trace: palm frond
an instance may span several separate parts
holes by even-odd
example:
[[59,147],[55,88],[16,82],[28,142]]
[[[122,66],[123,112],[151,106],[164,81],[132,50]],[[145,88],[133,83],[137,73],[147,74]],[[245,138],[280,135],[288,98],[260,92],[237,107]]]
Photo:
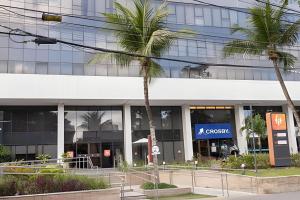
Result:
[[129,67],[132,62],[133,62],[135,58],[132,56],[127,55],[118,53],[97,53],[89,62],[89,64],[96,64],[100,62],[106,61],[111,62],[117,62],[115,63],[123,67]]
[[156,56],[160,56],[160,54],[169,48],[174,40],[174,38],[176,35],[175,33],[167,30],[157,30],[153,32],[145,47],[143,50],[142,54],[145,55],[149,56],[149,55],[153,54]]
[[290,69],[294,66],[295,62],[298,59],[295,56],[289,53],[285,52],[277,51],[276,53],[278,54],[279,58],[279,63],[283,65],[285,71],[286,70]]
[[298,33],[300,26],[300,20],[298,20],[292,24],[288,24],[284,26],[284,31],[282,35],[280,37],[278,41],[278,45],[283,46],[291,46],[298,42]]
[[252,37],[256,34],[253,32],[253,30],[243,27],[239,26],[238,24],[234,24],[230,29],[232,34],[233,34],[238,32],[244,34],[246,36],[248,37],[246,38]]
[[224,48],[223,49],[224,57],[227,57],[236,54],[243,54],[258,55],[262,54],[264,50],[259,44],[254,41],[236,40],[235,40],[226,44]]
[[154,77],[159,77],[164,71],[162,67],[159,65],[161,64],[159,64],[152,59],[151,58],[148,71],[149,77],[150,78],[149,81],[151,81],[151,78]]

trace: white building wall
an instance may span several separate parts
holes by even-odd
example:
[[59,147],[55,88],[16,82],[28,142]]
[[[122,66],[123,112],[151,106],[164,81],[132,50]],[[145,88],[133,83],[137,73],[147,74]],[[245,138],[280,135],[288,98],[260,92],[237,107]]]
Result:
[[133,160],[132,157],[132,137],[131,120],[131,109],[130,105],[127,105],[127,104],[122,107],[124,108],[123,111],[124,131],[124,158],[129,165],[132,165]]
[[293,113],[291,109],[286,105],[284,105],[283,108],[283,112],[286,113],[287,126],[288,132],[288,138],[289,142],[290,152],[291,153],[293,154],[298,153],[297,142],[296,129],[295,129]]
[[63,104],[59,104],[58,106],[57,121],[57,157],[58,159],[62,158],[62,154],[64,153],[64,106]]
[[182,105],[182,117],[183,133],[184,145],[185,159],[186,161],[194,159],[193,158],[193,147],[192,136],[191,119],[190,107],[188,105],[184,105],[183,107]]
[[[95,103],[100,103],[110,105],[122,105],[126,103],[132,105],[143,105],[144,101],[142,77],[114,77],[92,76],[43,75],[31,74],[0,74],[0,84],[6,86],[1,89],[0,100],[0,104],[5,105],[12,104],[21,105],[30,104],[34,105],[41,104],[53,104],[63,103],[66,105],[95,105]],[[224,105],[233,105],[247,103],[263,105],[283,105],[286,101],[278,81],[240,80],[224,80],[202,79],[159,78],[153,79],[150,85],[150,95],[151,105]],[[286,81],[286,84],[292,98],[296,105],[300,105],[300,82],[292,81]]]
[[244,105],[235,105],[235,120],[236,128],[237,140],[237,144],[239,148],[240,152],[240,154],[247,154],[248,152],[248,147],[246,138],[246,134],[244,130],[242,133],[241,129],[244,125],[245,117],[243,106]]

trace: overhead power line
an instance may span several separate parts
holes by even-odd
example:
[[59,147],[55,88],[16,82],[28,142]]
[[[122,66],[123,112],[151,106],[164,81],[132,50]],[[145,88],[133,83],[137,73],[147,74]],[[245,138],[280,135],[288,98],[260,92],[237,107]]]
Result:
[[[22,36],[34,37],[36,39],[30,40],[28,40],[39,44],[54,44],[59,43],[68,45],[82,48],[87,49],[89,49],[102,52],[120,54],[136,57],[142,57],[159,60],[164,60],[176,62],[183,63],[198,65],[201,67],[215,66],[216,67],[228,67],[245,68],[266,69],[272,69],[272,67],[260,66],[238,65],[234,64],[220,63],[215,63],[201,62],[188,60],[172,58],[164,57],[150,56],[146,56],[139,54],[127,52],[116,50],[102,48],[89,46],[75,43],[57,39],[53,38],[45,37],[40,35],[34,34],[25,31],[21,31],[23,32],[22,34],[18,33],[16,33],[0,32],[0,34],[5,34],[9,35],[9,34],[13,35]],[[292,69],[300,69],[295,67]]]
[[[113,31],[125,32],[126,31],[112,28],[97,26],[86,25],[73,23],[65,22],[61,22],[61,24],[72,25],[77,26],[81,26],[90,28],[94,28]],[[208,34],[197,33],[193,33],[193,34],[210,38],[215,38],[231,40],[241,40],[248,41],[243,39],[234,37],[221,36]],[[225,42],[215,42],[207,40],[204,41],[203,39],[192,38],[176,37],[176,39],[180,39],[196,41],[207,42],[213,43],[226,44]],[[16,12],[8,10],[10,9],[5,9],[6,11],[11,12],[17,15],[25,17],[33,18],[39,20],[41,19],[37,17],[28,16],[21,14],[20,14]],[[290,50],[295,51],[295,49],[284,47],[285,50]],[[130,32],[127,33],[131,35],[137,35]],[[103,20],[100,22],[110,23]],[[294,47],[300,47],[300,46],[294,45]],[[139,41],[133,41],[132,42],[136,43]],[[45,13],[43,11],[39,11],[41,12]],[[187,32],[185,33],[189,34],[189,32]],[[263,43],[261,42],[256,42],[259,43]],[[0,8],[2,8],[1,5]],[[173,30],[172,30],[170,31],[175,31]],[[37,12],[39,12],[38,10]],[[114,24],[116,24],[115,22]],[[120,25],[122,25],[121,23]]]
[[[251,14],[250,12],[242,10],[242,9],[235,8],[231,7],[227,7],[211,3],[209,3],[199,0],[192,0],[195,2],[201,3],[205,5],[209,5],[215,7],[221,8],[234,11],[247,14]],[[290,24],[293,23],[295,23],[288,20],[281,19],[280,21],[285,22]]]

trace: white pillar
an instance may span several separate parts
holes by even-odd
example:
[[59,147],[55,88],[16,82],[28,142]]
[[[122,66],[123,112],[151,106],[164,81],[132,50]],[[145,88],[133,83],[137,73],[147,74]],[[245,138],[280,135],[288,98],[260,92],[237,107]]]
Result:
[[288,133],[288,138],[289,142],[290,152],[292,154],[298,153],[297,142],[296,131],[294,123],[294,119],[292,110],[286,105],[282,106],[284,114],[285,112],[286,114],[287,125]]
[[130,165],[132,165],[133,160],[132,159],[132,137],[131,120],[131,109],[130,105],[124,105],[123,109],[124,111],[123,118],[124,116],[124,158],[126,162]]
[[182,117],[183,133],[184,145],[185,159],[186,161],[194,159],[193,158],[193,146],[192,135],[191,120],[190,107],[186,105],[182,106]]
[[64,106],[63,104],[59,104],[58,106],[57,119],[57,158],[61,158],[61,157],[64,152]]
[[237,141],[237,145],[240,151],[240,154],[245,154],[248,152],[248,148],[246,136],[246,132],[244,130],[242,133],[241,129],[244,125],[245,121],[245,116],[244,112],[243,105],[235,105],[235,121],[236,129]]

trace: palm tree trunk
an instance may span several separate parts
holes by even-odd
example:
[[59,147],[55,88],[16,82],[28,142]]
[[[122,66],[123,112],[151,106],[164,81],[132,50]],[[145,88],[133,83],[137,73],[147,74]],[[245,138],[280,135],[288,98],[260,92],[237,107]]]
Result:
[[296,110],[294,103],[292,101],[285,84],[283,79],[279,68],[277,59],[275,60],[276,59],[272,60],[274,65],[275,70],[277,78],[280,84],[287,101],[288,106],[291,108],[297,124],[297,127],[300,128],[300,119],[299,115]]
[[[157,144],[155,131],[155,127],[153,123],[153,118],[151,109],[149,101],[149,90],[148,86],[149,80],[147,69],[147,63],[148,62],[144,63],[144,69],[146,69],[145,72],[143,79],[144,83],[144,94],[145,106],[148,118],[150,133],[152,142],[152,146],[156,146]],[[157,155],[153,155],[153,161],[154,171],[155,181],[158,185],[160,179],[159,178],[158,159]],[[149,154],[151,153],[150,151]]]

